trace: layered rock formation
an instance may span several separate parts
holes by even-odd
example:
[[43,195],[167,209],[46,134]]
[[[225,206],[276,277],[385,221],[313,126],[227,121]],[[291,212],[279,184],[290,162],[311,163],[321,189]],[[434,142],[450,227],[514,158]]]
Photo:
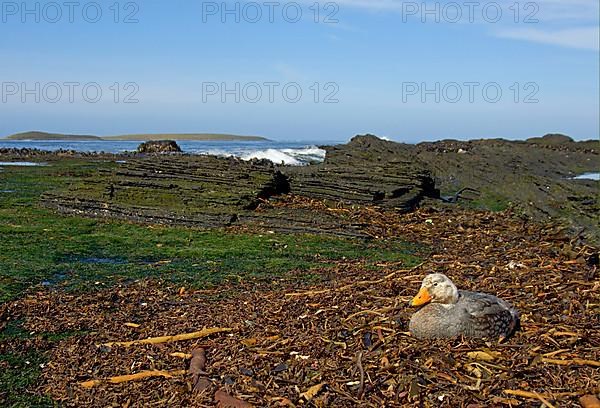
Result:
[[121,163],[115,163],[114,169],[97,173],[65,191],[47,192],[43,198],[45,205],[63,212],[98,217],[113,217],[152,223],[177,224],[205,227],[221,227],[235,225],[257,226],[280,231],[307,232],[327,232],[339,235],[359,235],[352,226],[340,226],[337,218],[320,215],[317,220],[311,211],[280,209],[266,207],[256,211],[260,203],[281,195],[291,193],[309,198],[329,201],[332,205],[343,204],[374,205],[406,211],[413,210],[424,197],[439,195],[427,171],[409,162],[384,158],[395,147],[370,136],[355,138],[349,145],[331,148],[324,163],[305,167],[277,166],[266,160],[243,161],[239,159],[189,155],[133,157]]
[[290,168],[285,171],[291,178],[291,191],[299,195],[349,204],[369,204],[406,211],[414,209],[424,197],[439,198],[439,192],[435,187],[431,174],[421,165],[406,159],[406,145],[385,141],[371,135],[354,137],[348,144],[330,147],[326,147],[327,153],[324,163],[310,166]]

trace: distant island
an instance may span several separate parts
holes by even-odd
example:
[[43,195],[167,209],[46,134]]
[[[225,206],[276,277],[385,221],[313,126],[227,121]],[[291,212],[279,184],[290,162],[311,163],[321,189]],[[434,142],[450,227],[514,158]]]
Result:
[[219,141],[268,141],[269,139],[258,136],[244,136],[228,134],[199,133],[165,134],[131,134],[103,137],[92,135],[84,135],[66,134],[50,133],[38,131],[30,131],[11,135],[5,138],[7,140],[56,140],[79,141],[133,141],[174,140]]
[[4,139],[9,140],[73,140],[84,141],[101,140],[101,138],[97,136],[89,135],[70,135],[50,133],[35,131],[12,134]]

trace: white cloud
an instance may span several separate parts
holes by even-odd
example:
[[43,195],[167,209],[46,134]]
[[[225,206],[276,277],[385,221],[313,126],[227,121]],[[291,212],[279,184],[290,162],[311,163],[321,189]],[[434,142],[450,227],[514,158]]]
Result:
[[596,51],[600,50],[600,29],[597,27],[586,27],[584,28],[570,28],[551,31],[536,28],[512,29],[507,29],[496,31],[495,35],[501,38],[515,39],[561,46],[582,49],[592,50]]
[[[513,39],[595,51],[599,50],[599,24],[600,4],[599,0],[544,0],[516,2],[512,0],[481,0],[476,7],[479,14],[486,4],[494,3],[500,6],[504,16],[501,21],[494,25],[476,15],[474,22],[480,26],[486,25],[495,27],[490,33],[495,36],[502,38]],[[336,3],[341,7],[350,7],[372,12],[384,12],[399,13],[403,20],[408,19],[416,22],[421,18],[421,14],[405,16],[408,4],[418,7],[420,13],[426,9],[431,10],[436,3],[440,8],[449,3],[464,5],[466,2],[445,0],[440,1],[384,0],[337,0]],[[520,12],[518,17],[519,23],[515,23],[514,5],[519,4]],[[526,24],[522,22],[527,17],[539,22]],[[427,21],[433,21],[430,16]]]
[[[598,16],[599,4],[598,0],[538,0],[536,1],[526,1],[518,2],[519,6],[524,10],[526,6],[528,11],[534,10],[527,5],[532,4],[539,9],[539,15],[544,21],[557,20],[566,20],[570,19],[577,20],[598,20]],[[342,7],[351,7],[367,9],[374,11],[399,11],[406,10],[407,4],[412,3],[424,9],[424,4],[431,8],[436,3],[443,7],[447,3],[456,3],[463,6],[466,2],[453,0],[423,1],[425,0],[338,0],[334,2]],[[497,3],[504,11],[508,12],[510,7],[515,4],[515,0],[483,0],[472,2],[478,4],[476,7],[480,9],[490,3]]]
[[[540,23],[574,23],[574,24],[598,22],[599,10],[600,3],[596,0],[538,0],[535,2],[539,7],[539,15]],[[527,4],[526,2],[521,4]],[[507,0],[511,2],[512,0]]]

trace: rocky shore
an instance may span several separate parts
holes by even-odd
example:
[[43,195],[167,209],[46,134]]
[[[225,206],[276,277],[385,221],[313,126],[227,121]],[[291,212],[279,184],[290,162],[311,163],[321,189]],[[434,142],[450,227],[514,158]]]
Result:
[[[306,166],[278,166],[266,160],[243,161],[239,159],[172,153],[168,155],[129,153],[120,155],[69,151],[47,152],[31,149],[0,149],[0,157],[4,160],[30,158],[50,161],[64,157],[115,161],[112,166],[104,167],[67,190],[46,192],[43,203],[62,212],[99,217],[112,217],[150,223],[179,224],[204,227],[241,226],[257,226],[281,231],[306,232],[322,231],[342,235],[357,235],[356,226],[340,224],[337,219],[297,211],[273,213],[260,204],[288,193],[341,205],[367,205],[406,212],[423,205],[436,206],[458,205],[493,210],[512,208],[521,216],[563,226],[573,235],[595,244],[600,242],[600,205],[598,201],[598,180],[572,180],[578,174],[600,169],[600,142],[575,142],[563,135],[551,135],[526,141],[488,140],[461,141],[449,140],[412,145],[385,141],[372,135],[356,136],[346,145],[325,146],[327,154],[323,163]],[[142,152],[177,151],[176,146],[167,142],[142,146]]]

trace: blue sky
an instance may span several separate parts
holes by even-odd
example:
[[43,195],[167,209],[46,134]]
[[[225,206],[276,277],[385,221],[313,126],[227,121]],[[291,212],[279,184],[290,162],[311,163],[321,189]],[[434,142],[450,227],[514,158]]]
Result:
[[107,135],[128,133],[211,132],[260,135],[279,140],[341,140],[367,132],[406,142],[452,138],[460,139],[498,137],[517,139],[558,131],[580,139],[599,138],[599,0],[563,0],[472,2],[404,2],[392,0],[359,0],[276,2],[145,1],[141,2],[24,2],[2,2],[0,21],[0,136],[27,130]]

